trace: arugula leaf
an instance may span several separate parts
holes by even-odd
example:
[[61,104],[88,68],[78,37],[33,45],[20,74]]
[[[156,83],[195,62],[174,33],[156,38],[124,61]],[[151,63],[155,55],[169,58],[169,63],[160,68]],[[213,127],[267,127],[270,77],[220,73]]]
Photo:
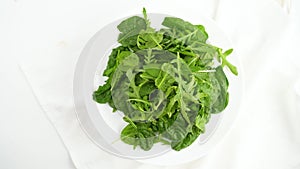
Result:
[[[122,53],[124,53],[121,55],[123,55],[128,52],[129,52],[129,49],[125,47],[121,46],[118,47],[112,50],[112,52],[109,57],[108,63],[105,70],[104,69],[103,75],[109,77],[113,74],[116,69],[121,61],[122,58],[126,58],[123,56],[122,57],[118,56]],[[120,59],[117,59],[118,58]]]
[[139,49],[145,49],[159,47],[157,48],[162,49],[162,46],[160,44],[163,39],[163,34],[159,33],[157,33],[153,30],[154,31],[145,30],[147,31],[141,31],[140,35],[138,37],[137,45]]
[[227,66],[233,74],[238,75],[238,73],[237,68],[233,65],[227,60],[227,56],[231,54],[233,51],[233,49],[230,49],[226,51],[223,53],[222,54],[222,49],[218,48],[218,51],[219,57],[222,61],[222,67]]
[[146,49],[153,48],[158,47],[156,48],[162,49],[162,47],[160,44],[163,39],[163,34],[159,32],[156,32],[154,28],[150,27],[150,22],[147,16],[146,10],[147,9],[143,8],[143,13],[145,22],[147,26],[145,30],[141,30],[138,36],[137,41],[137,45],[139,49]]

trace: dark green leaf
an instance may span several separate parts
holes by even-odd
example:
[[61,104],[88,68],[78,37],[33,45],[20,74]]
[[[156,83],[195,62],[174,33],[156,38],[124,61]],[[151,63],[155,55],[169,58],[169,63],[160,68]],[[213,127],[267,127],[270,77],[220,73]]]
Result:
[[121,22],[118,26],[119,31],[121,32],[118,38],[118,42],[122,44],[124,46],[133,46],[137,44],[137,38],[141,30],[145,30],[147,27],[145,20],[142,18],[137,16],[133,16]]

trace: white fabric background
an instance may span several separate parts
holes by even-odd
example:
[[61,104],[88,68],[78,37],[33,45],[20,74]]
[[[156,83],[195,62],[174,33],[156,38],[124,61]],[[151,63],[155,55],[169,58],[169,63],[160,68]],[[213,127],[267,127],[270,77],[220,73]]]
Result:
[[146,6],[149,12],[161,12],[182,17],[198,13],[214,19],[218,24],[231,38],[242,61],[245,74],[246,91],[243,108],[232,130],[212,152],[207,156],[191,163],[173,167],[160,167],[164,168],[221,168],[282,169],[300,169],[300,133],[299,112],[296,112],[295,94],[292,87],[300,75],[296,64],[297,46],[300,37],[298,20],[294,17],[292,8],[289,15],[274,1],[262,0],[216,0],[208,2],[203,0],[186,1],[172,0],[161,1],[157,0],[151,1],[113,1],[101,2],[89,0],[85,1],[60,1],[56,0],[45,2],[31,0],[33,3],[23,3],[16,7],[17,16],[14,23],[16,48],[15,55],[20,57],[20,65],[33,89],[38,100],[64,142],[76,167],[80,169],[107,168],[138,168],[142,169],[153,168],[153,166],[114,157],[101,151],[88,140],[80,129],[75,117],[72,96],[72,81],[76,60],[88,39],[105,24],[124,15],[139,13],[142,7]]

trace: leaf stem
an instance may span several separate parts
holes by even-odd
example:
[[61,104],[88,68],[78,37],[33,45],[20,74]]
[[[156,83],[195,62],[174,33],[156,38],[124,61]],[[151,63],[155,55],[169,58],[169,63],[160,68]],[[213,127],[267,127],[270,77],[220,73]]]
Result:
[[124,116],[124,120],[130,124],[136,129],[137,129],[137,127],[134,123],[128,116]]
[[152,104],[144,100],[140,99],[128,99],[128,101],[132,101],[141,102],[147,104],[147,105],[151,105]]

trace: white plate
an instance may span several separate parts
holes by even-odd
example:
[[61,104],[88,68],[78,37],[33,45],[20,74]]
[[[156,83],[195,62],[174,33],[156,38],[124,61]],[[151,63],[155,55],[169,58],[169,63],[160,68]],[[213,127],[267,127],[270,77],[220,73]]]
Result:
[[[144,151],[138,148],[134,150],[131,146],[124,143],[119,139],[121,130],[126,124],[122,119],[120,113],[112,113],[112,109],[107,104],[98,104],[92,100],[92,93],[106,80],[102,75],[106,65],[111,49],[118,45],[117,40],[119,32],[116,26],[126,18],[122,18],[107,25],[92,37],[84,49],[77,63],[74,79],[74,96],[76,111],[83,130],[86,134],[98,147],[107,152],[123,158],[128,158],[141,161],[142,162],[160,165],[174,165],[188,162],[200,158],[209,152],[225,135],[229,131],[232,124],[237,115],[243,92],[243,84],[241,70],[238,77],[234,76],[226,68],[225,72],[230,82],[229,88],[230,98],[228,107],[221,114],[212,115],[210,122],[206,126],[206,132],[199,137],[191,146],[178,152],[171,150],[169,146],[164,146],[157,144],[149,151]],[[225,49],[232,48],[231,42],[225,35],[216,25],[213,21],[203,17],[199,17],[197,21],[192,23],[196,24],[200,24],[204,25],[209,35],[208,41],[212,44]],[[148,14],[152,26],[160,29],[162,20],[169,15],[161,14]],[[237,55],[234,53],[230,56],[229,60],[239,68],[241,68]]]

